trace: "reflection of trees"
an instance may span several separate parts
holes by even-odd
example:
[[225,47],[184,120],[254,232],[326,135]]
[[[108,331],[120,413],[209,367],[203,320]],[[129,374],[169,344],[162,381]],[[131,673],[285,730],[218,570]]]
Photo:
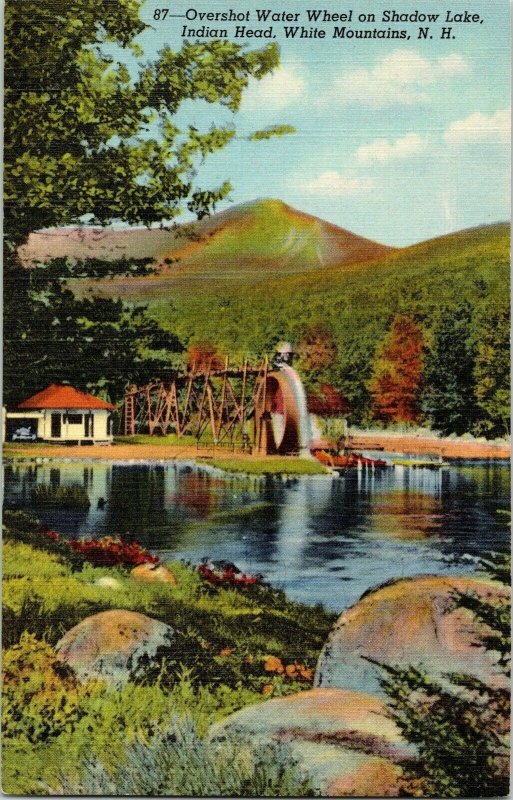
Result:
[[406,539],[420,539],[439,534],[443,532],[443,518],[440,499],[432,494],[412,491],[399,490],[392,493],[375,495],[374,500],[377,507],[375,520],[375,524],[379,532],[395,538]]
[[330,484],[330,489],[328,495],[320,494],[318,485],[314,483],[309,487],[308,508],[308,525],[315,541],[306,541],[303,553],[304,558],[318,563],[350,558],[354,551],[347,545],[360,539],[360,532],[366,526],[371,510],[371,487],[362,482],[356,470],[348,470],[342,480],[333,480]]
[[[250,517],[241,515],[240,519],[231,518],[230,531],[233,537],[239,541],[244,543],[241,547],[241,552],[246,561],[250,563],[258,563],[265,564],[275,561],[280,533],[280,520],[281,514],[280,507],[287,503],[287,487],[285,482],[268,476],[264,481],[248,481],[246,485],[241,485],[240,478],[227,482],[226,487],[232,495],[237,492],[239,496],[237,502],[240,508],[244,508],[249,502],[257,503],[256,508]],[[258,502],[262,502],[262,506],[258,507]],[[236,508],[232,501],[231,508]]]
[[217,505],[218,498],[215,492],[215,486],[219,481],[209,479],[209,475],[198,473],[191,473],[180,476],[176,491],[172,497],[173,503],[183,507],[189,513],[193,516],[203,519],[209,516]]
[[167,546],[170,518],[165,505],[165,471],[163,467],[154,465],[120,466],[114,464],[112,468],[109,497],[106,508],[105,527],[110,535],[134,535],[142,545],[158,549],[159,546]]

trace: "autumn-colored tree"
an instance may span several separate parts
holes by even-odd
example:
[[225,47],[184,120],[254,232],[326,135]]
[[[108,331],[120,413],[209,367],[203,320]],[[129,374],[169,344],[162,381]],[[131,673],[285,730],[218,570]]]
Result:
[[194,342],[190,344],[187,353],[187,364],[188,368],[196,373],[206,372],[208,371],[222,369],[225,363],[225,358],[213,343],[204,341],[202,342]]
[[307,401],[309,411],[314,414],[324,417],[343,417],[349,413],[349,405],[347,399],[341,392],[331,385],[324,383],[320,383],[316,391],[308,394]]
[[413,317],[406,315],[398,315],[394,319],[389,333],[379,349],[373,370],[370,386],[373,402],[373,410],[375,418],[387,422],[418,422],[421,415],[419,401],[423,378],[424,337],[422,329]]
[[337,346],[333,334],[320,323],[315,323],[304,327],[302,337],[297,348],[297,354],[302,371],[306,373],[307,377],[313,380],[318,379],[321,374],[336,362],[337,354]]

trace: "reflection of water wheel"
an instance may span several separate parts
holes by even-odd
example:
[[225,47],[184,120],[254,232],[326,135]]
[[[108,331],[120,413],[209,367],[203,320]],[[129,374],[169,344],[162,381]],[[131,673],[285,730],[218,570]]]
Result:
[[301,445],[300,412],[295,394],[286,374],[280,370],[268,374],[264,387],[263,381],[258,393],[255,406],[255,415],[257,423],[256,438],[257,449],[268,454],[280,454],[285,455],[299,452]]

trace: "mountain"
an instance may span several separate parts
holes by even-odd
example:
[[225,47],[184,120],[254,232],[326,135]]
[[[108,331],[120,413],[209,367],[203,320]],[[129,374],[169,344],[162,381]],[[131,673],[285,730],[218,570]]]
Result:
[[63,229],[34,234],[21,254],[26,262],[58,257],[112,259],[127,257],[152,259],[157,267],[156,275],[73,282],[76,293],[109,296],[148,303],[148,313],[187,346],[191,341],[209,341],[236,359],[245,355],[257,358],[284,339],[297,345],[308,326],[321,324],[337,347],[334,362],[324,366],[318,378],[342,391],[353,410],[353,419],[366,421],[370,413],[369,381],[377,354],[395,316],[405,314],[416,316],[429,346],[441,318],[450,318],[462,303],[471,308],[470,338],[480,342],[486,322],[509,301],[509,225],[501,222],[446,235],[402,249],[389,248],[295,210],[278,201],[266,200],[235,207],[203,221],[171,230],[121,229],[89,230]]
[[125,279],[116,279],[102,285],[102,292],[141,295],[157,290],[183,287],[188,278],[196,282],[203,278],[209,283],[214,280],[232,283],[251,283],[290,275],[318,272],[336,264],[338,267],[359,264],[385,256],[395,250],[292,208],[279,200],[260,200],[231,208],[201,221],[168,229],[120,228],[70,228],[34,233],[20,252],[25,264],[65,256],[78,260],[92,258],[111,260],[118,258],[147,258],[156,264],[156,274],[149,277],[131,278],[127,288]]

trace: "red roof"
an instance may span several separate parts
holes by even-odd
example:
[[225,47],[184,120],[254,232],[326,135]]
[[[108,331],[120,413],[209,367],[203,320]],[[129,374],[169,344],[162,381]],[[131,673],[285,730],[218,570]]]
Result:
[[17,408],[24,409],[47,409],[51,408],[66,409],[99,409],[114,410],[115,406],[105,401],[67,385],[52,384],[19,404]]

